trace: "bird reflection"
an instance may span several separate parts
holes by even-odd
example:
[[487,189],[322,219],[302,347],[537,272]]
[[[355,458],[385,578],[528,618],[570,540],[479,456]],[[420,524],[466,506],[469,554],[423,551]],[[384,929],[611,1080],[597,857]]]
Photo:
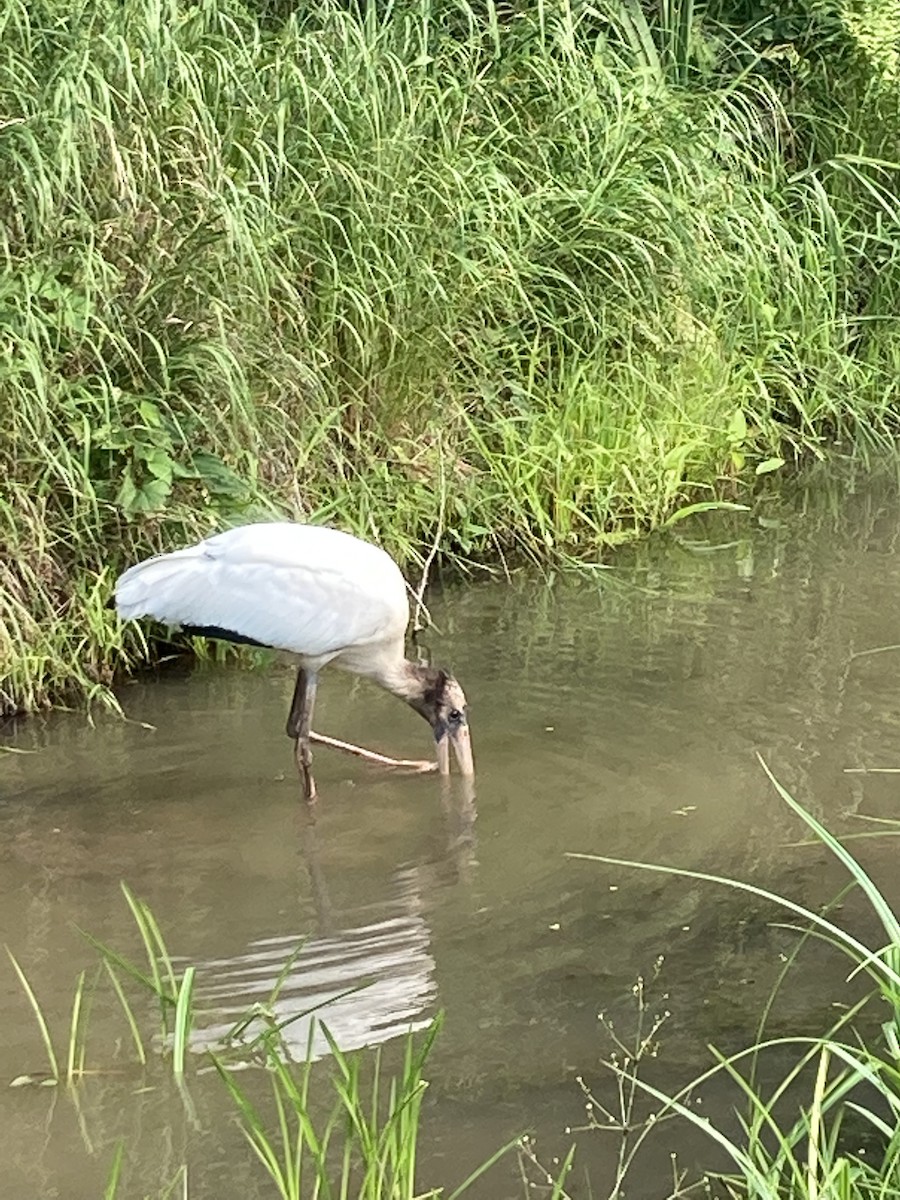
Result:
[[322,830],[315,807],[298,806],[298,843],[308,879],[315,915],[315,932],[283,934],[254,941],[241,954],[197,964],[196,1019],[192,1049],[199,1051],[252,1043],[270,1021],[280,1025],[288,1049],[296,1059],[318,1059],[330,1051],[319,1022],[323,1022],[344,1051],[377,1044],[427,1026],[438,1003],[431,931],[426,918],[428,894],[436,888],[471,884],[476,867],[476,808],[473,781],[462,778],[441,781],[443,825],[440,852],[392,872],[389,899],[378,905],[370,920],[345,928],[333,904],[323,859]]
[[455,781],[445,777],[441,781],[441,806],[445,825],[446,845],[445,854],[433,864],[444,882],[470,882],[477,867],[477,840],[475,826],[477,815],[474,779],[461,777]]

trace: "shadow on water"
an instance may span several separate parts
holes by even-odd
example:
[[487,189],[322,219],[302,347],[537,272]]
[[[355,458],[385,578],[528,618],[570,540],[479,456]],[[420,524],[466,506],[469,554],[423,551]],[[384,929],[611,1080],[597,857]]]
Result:
[[[566,851],[592,851],[741,876],[813,906],[831,899],[844,880],[820,848],[795,845],[800,830],[766,784],[754,757],[759,751],[789,788],[836,831],[859,829],[858,816],[896,814],[896,778],[861,769],[900,766],[897,652],[863,653],[900,642],[900,508],[895,487],[869,486],[858,494],[810,489],[762,503],[756,515],[709,516],[617,557],[615,570],[548,583],[524,577],[446,590],[432,605],[441,636],[434,639],[470,694],[478,799],[429,778],[393,776],[319,748],[315,764],[321,798],[314,823],[305,820],[282,727],[292,669],[176,671],[126,686],[120,696],[131,723],[61,715],[20,725],[4,743],[32,753],[0,756],[0,938],[18,955],[59,1030],[64,1030],[76,973],[94,960],[75,926],[136,957],[136,933],[117,886],[122,878],[150,905],[174,953],[198,966],[196,1052],[214,1044],[289,966],[276,1009],[296,1052],[306,1049],[314,1005],[344,1048],[386,1043],[445,1009],[445,1026],[432,1057],[422,1182],[452,1184],[515,1132],[533,1129],[548,1161],[570,1144],[566,1129],[586,1123],[579,1074],[604,1094],[602,1012],[623,1032],[634,1022],[633,983],[664,959],[650,1004],[671,1011],[647,1077],[673,1089],[707,1065],[709,1041],[728,1051],[748,1042],[793,938],[760,902],[698,884],[568,860]],[[135,1069],[115,1002],[98,994],[90,1025],[88,1064],[108,1069],[81,1085],[78,1104],[40,1089],[0,1090],[4,1135],[0,1162],[6,1196],[98,1197],[117,1138],[126,1142],[130,1195],[154,1195],[188,1161],[193,1200],[263,1197],[271,1193],[230,1118],[219,1082],[205,1073],[195,1082],[196,1127],[174,1099],[162,1068]],[[391,698],[336,673],[324,678],[316,724],[325,732],[411,756],[424,752],[422,723]],[[811,947],[773,1013],[774,1033],[822,1029],[843,986],[844,965],[822,945]],[[40,1041],[12,972],[0,971],[5,1073],[10,1078],[41,1066]],[[708,1151],[672,1122],[657,1136],[634,1181],[634,1195],[667,1195],[673,1148],[687,1165],[709,1162]],[[579,1156],[600,1196],[609,1173],[610,1139],[592,1132],[579,1138]],[[892,846],[868,841],[859,853],[889,895],[896,871]],[[502,1167],[479,1194],[497,1200],[522,1194],[511,1167]]]

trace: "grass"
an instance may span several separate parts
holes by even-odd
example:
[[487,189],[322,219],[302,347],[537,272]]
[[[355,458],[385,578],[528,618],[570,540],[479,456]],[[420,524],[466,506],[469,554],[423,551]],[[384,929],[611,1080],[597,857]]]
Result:
[[[16,1084],[41,1083],[71,1085],[104,1068],[85,1069],[85,1048],[91,1004],[102,981],[109,983],[125,1021],[136,1059],[142,1067],[148,1064],[146,1039],[140,1028],[144,1025],[143,1002],[150,997],[157,1012],[155,1039],[177,1083],[183,1082],[196,1014],[193,1005],[197,969],[190,964],[178,969],[150,907],[123,883],[121,889],[133,919],[146,962],[145,967],[82,930],[82,936],[97,952],[100,963],[89,984],[84,970],[76,982],[66,1040],[61,1044],[51,1031],[48,1017],[20,963],[7,947],[7,954],[35,1018],[47,1060],[47,1070],[22,1077]],[[261,1065],[271,1059],[274,1045],[284,1051],[283,1032],[287,1025],[311,1015],[321,1005],[315,1005],[280,1021],[275,1016],[276,1003],[302,947],[302,943],[287,958],[265,1001],[257,1002],[234,1022],[217,1049],[218,1065],[235,1058],[243,1065]],[[350,994],[344,991],[329,998],[329,1003]]]
[[[716,1063],[672,1096],[662,1092],[637,1074],[641,1059],[660,1026],[656,1022],[635,1051],[608,1062],[626,1099],[619,1126],[623,1137],[615,1194],[647,1138],[661,1119],[678,1115],[703,1133],[732,1162],[733,1172],[717,1177],[727,1196],[752,1200],[874,1200],[900,1197],[900,916],[857,859],[761,765],[780,798],[806,826],[815,841],[828,849],[845,866],[851,882],[834,904],[818,912],[753,884],[694,871],[619,860],[600,855],[572,854],[573,858],[680,876],[737,890],[787,911],[799,936],[795,950],[787,959],[778,987],[788,987],[793,973],[802,969],[802,948],[811,937],[825,940],[849,961],[848,985],[867,976],[871,987],[862,998],[851,994],[831,1028],[818,1035],[766,1036],[766,1024],[776,996],[771,996],[752,1044],[729,1056],[716,1054]],[[730,1112],[707,1113],[694,1103],[697,1093],[716,1075],[727,1075],[744,1107],[736,1134]],[[839,923],[832,912],[851,889],[858,889],[867,900],[878,934],[866,941]],[[651,1097],[659,1105],[652,1118],[635,1137],[631,1118],[635,1093]],[[764,1084],[761,1063],[774,1052],[792,1063],[775,1085]],[[587,1088],[588,1106],[602,1112],[602,1107]],[[672,1196],[684,1194],[679,1176]]]
[[[240,1019],[215,1052],[194,1057],[201,1067],[211,1062],[224,1085],[248,1144],[283,1200],[457,1200],[519,1142],[517,1138],[494,1153],[452,1191],[436,1187],[422,1192],[418,1182],[422,1102],[428,1085],[424,1071],[442,1020],[435,1018],[422,1039],[407,1038],[399,1071],[390,1076],[383,1067],[381,1051],[345,1054],[323,1025],[330,1050],[330,1066],[325,1076],[309,1054],[306,1061],[296,1064],[282,1032],[288,1022],[275,1020],[274,1003],[293,962],[290,957],[265,1003],[257,1003]],[[192,999],[196,968],[188,964],[179,973],[149,907],[122,885],[148,964],[147,970],[86,934],[87,941],[97,950],[128,1025],[139,1065],[147,1066],[144,1004],[149,997],[159,1009],[158,1046],[170,1065],[181,1101],[198,1126],[185,1075],[195,1016]],[[77,979],[66,1043],[56,1046],[49,1019],[22,967],[8,949],[10,960],[34,1016],[47,1059],[48,1071],[34,1071],[13,1081],[13,1086],[66,1084],[74,1100],[87,1078],[109,1072],[110,1064],[86,1068],[85,1047],[90,1001],[104,973],[98,970],[88,991],[83,970]],[[115,1200],[126,1173],[127,1147],[120,1141],[114,1153],[104,1194],[107,1200]],[[252,1086],[239,1082],[248,1064],[262,1068],[271,1082],[271,1105],[254,1100]],[[159,1198],[190,1194],[186,1166],[170,1182]],[[138,995],[128,997],[123,982],[138,985]],[[560,1181],[570,1168],[570,1158],[558,1174]],[[308,1010],[291,1018],[295,1021],[310,1014]],[[310,1048],[316,1031],[310,1026]],[[262,1030],[248,1034],[251,1025]]]
[[[282,1040],[271,1032],[265,1038],[266,1064],[270,1070],[277,1121],[277,1138],[233,1073],[217,1060],[217,1066],[240,1115],[247,1140],[284,1200],[299,1200],[303,1197],[341,1200],[352,1195],[360,1200],[437,1200],[445,1194],[441,1188],[421,1192],[417,1186],[417,1155],[419,1150],[421,1105],[427,1085],[422,1074],[440,1023],[435,1020],[419,1046],[407,1039],[402,1069],[384,1090],[380,1050],[375,1052],[370,1085],[366,1088],[360,1055],[346,1056],[326,1030],[333,1060],[332,1084],[336,1099],[324,1123],[317,1127],[310,1114],[311,1062],[292,1070]],[[445,1198],[456,1200],[516,1144],[516,1140],[495,1153]]]
[[106,607],[116,571],[137,557],[239,520],[278,515],[333,522],[379,541],[413,567],[435,543],[446,563],[592,558],[694,503],[732,497],[762,473],[839,441],[855,448],[886,444],[895,428],[900,260],[891,88],[873,90],[865,63],[834,58],[841,109],[821,111],[834,90],[822,52],[809,55],[816,93],[770,78],[741,36],[707,31],[689,4],[667,3],[654,24],[634,4],[597,10],[564,1],[505,9],[436,0],[342,7],[330,0],[260,11],[238,0],[10,1],[0,18],[0,472],[0,714],[71,700],[111,701],[110,680],[152,653],[137,629],[122,630]]
[[[589,1119],[579,1136],[611,1131],[619,1139],[609,1200],[627,1193],[643,1148],[663,1120],[683,1119],[695,1126],[733,1164],[730,1173],[709,1174],[714,1194],[758,1200],[892,1200],[900,1195],[900,916],[855,856],[777,782],[762,764],[779,797],[848,871],[849,884],[833,903],[817,911],[754,884],[698,872],[581,853],[570,857],[595,863],[668,874],[735,890],[788,912],[797,941],[783,968],[778,988],[789,987],[810,938],[823,939],[848,961],[848,999],[825,1032],[771,1036],[766,1032],[777,995],[769,997],[752,1044],[728,1056],[713,1052],[714,1064],[670,1095],[643,1078],[646,1061],[654,1057],[669,1012],[656,1010],[643,979],[636,984],[637,1025],[630,1040],[601,1017],[616,1050],[607,1063],[619,1084],[615,1110],[581,1079]],[[525,1137],[501,1148],[451,1193],[420,1190],[417,1175],[426,1064],[441,1021],[436,1020],[421,1040],[408,1038],[398,1074],[386,1079],[380,1051],[346,1055],[327,1033],[331,1054],[326,1066],[295,1062],[272,1011],[289,965],[275,983],[269,1003],[254,1006],[211,1056],[252,1150],[280,1197],[373,1200],[457,1200],[512,1147],[519,1149],[523,1195],[540,1188],[555,1200],[573,1200],[566,1182],[575,1161],[576,1145],[551,1174],[538,1160],[533,1142]],[[149,971],[89,938],[100,954],[131,1029],[139,1063],[146,1064],[142,1005],[125,997],[124,979],[160,1006],[160,1046],[182,1090],[194,1016],[190,1000],[195,968],[176,969],[150,910],[127,889],[123,889],[148,961]],[[101,973],[87,987],[83,970],[76,983],[66,1044],[55,1045],[48,1018],[22,968],[12,959],[44,1045],[50,1070],[20,1078],[16,1084],[58,1082],[76,1089],[103,1068],[86,1069],[85,1050],[90,1002]],[[866,939],[840,922],[843,899],[856,888],[868,903],[876,930]],[[727,1076],[744,1111],[697,1106],[696,1098],[715,1076]],[[697,1186],[673,1160],[670,1200],[697,1192]],[[256,1097],[245,1066],[262,1066],[271,1086],[268,1105]],[[106,1195],[114,1198],[125,1168],[125,1149],[119,1146],[114,1157]],[[642,1118],[637,1100],[644,1095],[657,1103],[649,1119]],[[174,1179],[166,1195],[188,1188],[186,1172]],[[774,1083],[768,1062],[788,1063]],[[871,987],[861,996],[858,981],[867,977]]]
[[102,980],[108,980],[124,1017],[137,1060],[142,1067],[148,1063],[145,1042],[140,1030],[141,1020],[140,1010],[126,992],[125,981],[137,983],[143,996],[151,995],[159,1009],[159,1042],[169,1048],[172,1068],[176,1080],[183,1078],[193,1018],[192,1002],[195,968],[189,965],[178,975],[156,921],[148,907],[123,884],[122,891],[133,917],[148,963],[146,970],[86,933],[84,938],[99,952],[100,964],[88,985],[86,971],[81,971],[76,982],[66,1040],[60,1047],[51,1030],[49,1020],[26,974],[8,947],[7,953],[37,1023],[46,1057],[47,1070],[19,1078],[15,1084],[41,1083],[73,1085],[92,1073],[86,1067],[86,1041],[92,1000]]

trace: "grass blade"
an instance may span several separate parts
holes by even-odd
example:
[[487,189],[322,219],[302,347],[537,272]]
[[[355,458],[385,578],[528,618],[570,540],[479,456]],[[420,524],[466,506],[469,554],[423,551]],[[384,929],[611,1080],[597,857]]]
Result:
[[54,1081],[59,1082],[61,1078],[58,1061],[53,1046],[52,1040],[46,1018],[28,979],[20,965],[10,949],[6,946],[6,951],[28,1000],[34,1014],[45,1050],[49,1067],[50,1075]]

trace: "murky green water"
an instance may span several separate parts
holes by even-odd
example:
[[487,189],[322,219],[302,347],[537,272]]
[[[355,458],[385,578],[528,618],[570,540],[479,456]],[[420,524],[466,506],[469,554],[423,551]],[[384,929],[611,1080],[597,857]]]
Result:
[[[596,1015],[610,1013],[623,1034],[634,1025],[633,981],[663,958],[650,1009],[671,1011],[647,1078],[675,1088],[709,1063],[707,1042],[733,1050],[749,1039],[791,936],[768,925],[772,911],[730,891],[565,858],[567,851],[593,851],[742,876],[813,905],[833,896],[843,878],[819,848],[794,845],[800,829],[766,782],[755,755],[835,830],[860,829],[858,815],[897,816],[897,776],[858,773],[859,767],[900,767],[900,652],[853,655],[900,642],[900,505],[892,488],[870,487],[858,496],[806,492],[748,515],[709,518],[621,557],[593,580],[478,581],[433,599],[439,657],[452,663],[469,696],[478,774],[475,800],[428,777],[396,777],[320,748],[315,757],[321,800],[314,828],[304,822],[283,724],[293,682],[292,668],[175,670],[122,689],[129,724],[62,714],[5,731],[3,744],[36,753],[0,756],[0,938],[20,957],[63,1041],[76,972],[97,962],[75,926],[136,957],[140,947],[118,881],[148,900],[175,954],[198,965],[198,1052],[255,1000],[264,999],[289,956],[304,942],[277,1003],[280,1018],[296,1014],[367,979],[372,984],[322,1010],[342,1046],[386,1043],[443,1009],[447,1019],[431,1062],[422,1159],[422,1184],[454,1184],[507,1137],[530,1128],[547,1163],[571,1141],[564,1131],[586,1120],[577,1074],[614,1096],[600,1062],[609,1049]],[[109,989],[94,1001],[86,1061],[99,1071],[77,1090],[0,1089],[0,1176],[4,1198],[99,1197],[119,1138],[127,1151],[126,1196],[153,1195],[187,1162],[192,1200],[255,1200],[273,1193],[236,1129],[219,1081],[210,1073],[193,1080],[194,1120],[179,1105],[160,1066],[138,1070]],[[323,679],[316,723],[319,730],[410,756],[429,751],[426,726],[392,697],[334,672]],[[775,1007],[774,1032],[821,1029],[840,990],[844,966],[819,946]],[[0,965],[3,1079],[44,1066],[40,1039],[13,971]],[[635,1196],[667,1195],[674,1149],[687,1167],[705,1162],[703,1145],[669,1122],[656,1136],[631,1188]],[[579,1159],[602,1196],[616,1141],[594,1131],[579,1137]],[[897,893],[894,842],[856,843],[875,877]],[[522,1194],[512,1166],[497,1170],[478,1194],[497,1200]],[[293,1044],[306,1046],[308,1021],[289,1027]]]

